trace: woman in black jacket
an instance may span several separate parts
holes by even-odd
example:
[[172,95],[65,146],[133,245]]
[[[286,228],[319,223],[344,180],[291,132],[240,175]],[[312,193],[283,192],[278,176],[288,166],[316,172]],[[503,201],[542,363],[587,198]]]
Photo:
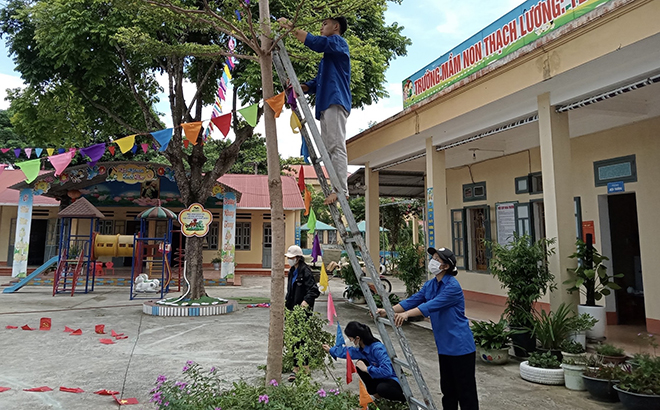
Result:
[[[315,299],[320,295],[320,291],[310,267],[305,263],[302,249],[298,246],[292,244],[285,255],[291,268],[288,273],[287,290],[285,301],[285,307],[289,310],[293,310],[296,305],[309,309],[310,315],[314,308]],[[289,376],[288,381],[292,382],[296,379],[296,374],[299,370],[299,366],[294,366],[294,372]],[[298,361],[294,354],[294,364]],[[295,352],[297,346],[293,346]]]

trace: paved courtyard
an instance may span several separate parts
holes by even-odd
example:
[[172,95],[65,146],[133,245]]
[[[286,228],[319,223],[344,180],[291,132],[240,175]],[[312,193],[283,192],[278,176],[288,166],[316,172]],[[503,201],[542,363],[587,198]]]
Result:
[[[0,386],[12,388],[0,394],[0,410],[29,409],[98,410],[119,408],[111,397],[91,394],[100,389],[117,390],[123,398],[137,398],[140,404],[124,408],[152,409],[149,392],[158,376],[164,374],[171,378],[178,376],[187,359],[196,361],[206,368],[217,367],[228,383],[240,379],[255,380],[264,374],[257,367],[266,363],[269,310],[262,308],[244,308],[231,314],[217,317],[153,317],[142,314],[141,301],[129,301],[127,288],[99,286],[95,292],[85,295],[51,297],[49,287],[29,286],[14,294],[0,294]],[[518,363],[512,360],[508,365],[496,367],[478,363],[477,378],[481,409],[622,409],[621,405],[602,404],[591,400],[586,392],[572,392],[563,387],[542,386],[523,381],[519,376]],[[437,358],[432,333],[423,327],[407,324],[405,329],[425,378],[435,395],[436,405],[441,403]],[[243,279],[243,286],[207,288],[210,295],[228,298],[254,296],[269,297],[269,278],[248,278]],[[341,300],[343,285],[340,279],[334,278],[329,282],[341,324],[354,320],[370,323],[367,311]],[[94,326],[103,323],[108,334],[112,329],[129,337],[110,345],[101,344],[98,339],[110,336],[94,334]],[[26,331],[19,328],[25,324],[38,329],[40,317],[51,317],[52,331]],[[325,315],[328,296],[321,295],[315,309]],[[21,389],[48,385],[54,392],[26,392]],[[85,393],[76,394],[58,391],[60,386],[83,389]],[[83,335],[71,336],[63,331],[65,326],[83,331]],[[345,367],[343,361],[338,361],[334,373],[343,376]],[[394,278],[394,292],[403,292],[403,285]],[[331,382],[318,373],[318,379],[332,387]],[[347,387],[357,393],[357,381]],[[9,325],[19,329],[5,329]],[[334,333],[334,326],[327,330]]]

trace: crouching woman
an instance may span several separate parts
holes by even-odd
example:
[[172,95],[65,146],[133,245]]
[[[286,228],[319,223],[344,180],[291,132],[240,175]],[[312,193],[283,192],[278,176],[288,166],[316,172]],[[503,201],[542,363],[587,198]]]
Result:
[[368,325],[353,321],[347,324],[344,332],[350,341],[355,347],[336,346],[332,347],[324,343],[323,349],[335,358],[346,358],[347,350],[352,359],[358,360],[354,363],[358,373],[368,392],[375,399],[382,398],[394,401],[406,402],[406,400],[386,349],[380,341],[374,337]]

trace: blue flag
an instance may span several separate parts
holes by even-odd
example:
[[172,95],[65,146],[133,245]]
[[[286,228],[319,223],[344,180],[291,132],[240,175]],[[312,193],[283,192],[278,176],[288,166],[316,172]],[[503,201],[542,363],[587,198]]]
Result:
[[337,330],[335,347],[341,347],[345,346],[345,342],[342,331],[340,327],[339,322],[337,322]]

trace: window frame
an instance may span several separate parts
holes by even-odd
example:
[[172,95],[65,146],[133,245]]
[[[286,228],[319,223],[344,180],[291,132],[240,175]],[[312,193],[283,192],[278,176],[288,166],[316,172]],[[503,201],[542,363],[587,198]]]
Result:
[[[529,176],[523,176],[521,177],[517,177],[514,179],[515,189],[515,193],[518,194],[525,194],[530,192]],[[521,182],[524,181],[526,185],[524,189],[519,189],[519,182]]]
[[[463,262],[461,266],[457,262],[457,268],[463,269],[467,269],[467,263],[468,251],[466,241],[465,208],[450,209],[452,244],[452,249],[457,259],[462,258]],[[454,212],[460,212],[461,218],[459,221],[454,219]],[[463,252],[460,251],[462,245]],[[460,232],[460,235],[456,235]]]
[[[636,155],[632,154],[633,155],[624,156],[597,161],[593,162],[594,170],[594,179],[596,187],[605,186],[609,183],[614,182],[637,182]],[[599,177],[599,169],[606,167],[625,163],[630,163],[631,171],[631,175],[626,177],[617,177],[605,180]]]
[[235,227],[236,225],[235,238],[235,251],[251,251],[251,222],[237,221]]
[[[463,202],[474,202],[478,201],[487,200],[487,196],[486,181],[480,182],[462,185],[462,192]],[[475,197],[474,192],[475,188],[483,188],[483,192],[484,192],[483,196]],[[465,193],[468,189],[472,191],[472,196],[466,198]]]
[[[492,241],[492,221],[490,213],[491,213],[491,206],[487,204],[483,205],[477,205],[464,207],[464,216],[466,233],[465,236],[465,253],[469,256],[473,240],[470,236],[471,234],[471,229],[468,229],[469,211],[474,209],[485,208],[486,212],[485,213],[486,217],[485,224],[485,241]],[[471,256],[465,258],[466,269],[471,272],[488,274],[490,272],[489,268],[492,257],[491,253],[486,246],[486,270],[478,270],[470,265],[472,261]]]

